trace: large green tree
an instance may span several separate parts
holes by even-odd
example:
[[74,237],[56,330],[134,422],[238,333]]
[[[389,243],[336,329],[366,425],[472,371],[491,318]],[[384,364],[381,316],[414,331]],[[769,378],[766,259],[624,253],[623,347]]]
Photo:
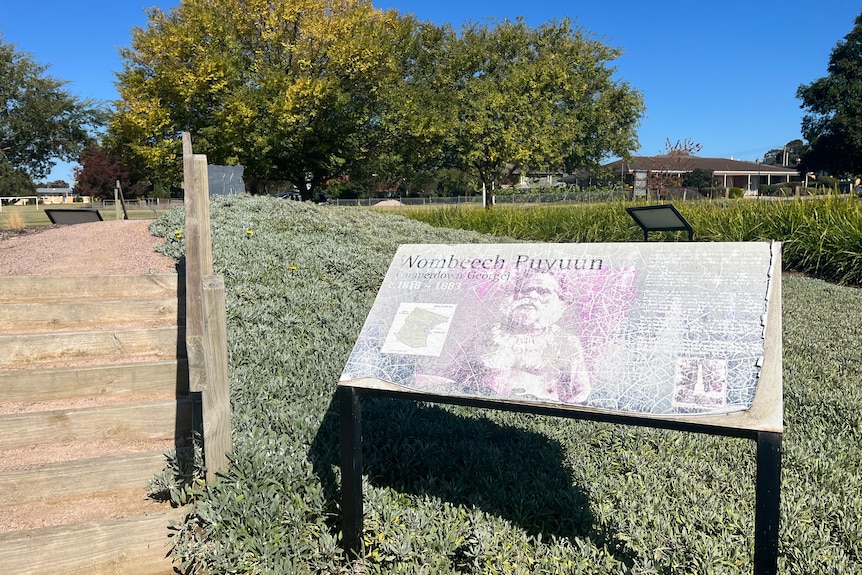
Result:
[[19,196],[34,195],[36,192],[36,186],[30,177],[20,170],[15,169],[9,162],[0,160],[0,196]]
[[472,172],[488,191],[497,183],[510,180],[515,171],[534,170],[572,171],[578,168],[595,167],[610,155],[627,156],[637,146],[636,129],[644,110],[642,94],[614,77],[614,69],[609,65],[621,52],[590,37],[583,29],[575,27],[570,20],[552,21],[533,29],[521,20],[466,24],[458,33],[450,26],[422,26],[410,57],[398,101],[401,109],[396,125],[410,144],[400,148],[406,153],[412,152],[414,162],[428,161],[436,153],[440,163]]
[[636,145],[636,128],[644,109],[640,93],[615,78],[610,63],[620,52],[591,38],[568,20],[531,28],[521,20],[467,25],[459,33],[451,26],[438,26],[390,11],[381,13],[366,0],[186,0],[168,13],[152,9],[147,29],[136,29],[119,80],[121,98],[105,144],[139,177],[141,172],[179,183],[180,132],[190,130],[196,151],[207,154],[212,163],[243,164],[247,181],[260,192],[269,181],[288,181],[308,196],[326,181],[387,182],[386,189],[411,181],[426,181],[436,170],[453,169],[471,173],[488,188],[505,181],[517,170],[566,170],[594,166],[610,155],[626,156]]
[[802,120],[802,132],[811,147],[803,154],[800,169],[806,171],[822,171],[838,177],[862,175],[862,14],[856,18],[853,30],[838,43],[831,53],[827,70],[828,75],[809,84],[800,86],[796,95],[802,100],[802,108],[806,110]]
[[14,169],[36,179],[45,177],[55,164],[55,160],[75,161],[83,148],[92,140],[94,132],[104,121],[106,112],[92,101],[79,99],[64,89],[65,83],[46,74],[47,66],[38,63],[28,54],[18,50],[14,44],[6,43],[0,37],[0,161],[8,162]]
[[181,130],[190,130],[196,152],[207,154],[211,163],[244,165],[246,179],[259,190],[268,180],[289,181],[308,197],[327,180],[349,173],[351,166],[370,157],[374,151],[383,101],[380,88],[385,76],[397,73],[397,49],[401,23],[396,12],[381,12],[364,0],[186,0],[168,13],[152,8],[147,29],[134,29],[131,47],[123,52],[124,62],[118,85],[121,97],[107,143],[130,164],[178,183]]

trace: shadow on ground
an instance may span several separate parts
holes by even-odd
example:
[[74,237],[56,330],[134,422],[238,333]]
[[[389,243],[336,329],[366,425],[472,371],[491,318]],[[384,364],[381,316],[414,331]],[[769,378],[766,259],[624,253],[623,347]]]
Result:
[[[411,401],[364,397],[362,401],[363,447],[363,475],[372,486],[387,487],[408,495],[433,497],[457,506],[474,507],[519,526],[532,536],[541,535],[542,539],[586,537],[598,547],[614,547],[614,537],[597,530],[585,491],[575,484],[559,443],[539,433],[500,424],[482,416],[483,410],[448,408]],[[330,501],[335,519],[334,531],[341,531],[340,512],[341,490],[336,471],[339,467],[339,420],[337,396],[333,396],[311,449],[312,462]],[[631,565],[633,557],[616,555],[620,561]]]

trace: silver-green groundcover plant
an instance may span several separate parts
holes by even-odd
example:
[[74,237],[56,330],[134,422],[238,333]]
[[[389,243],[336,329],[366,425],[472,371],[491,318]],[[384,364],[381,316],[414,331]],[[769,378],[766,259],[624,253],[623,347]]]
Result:
[[[457,243],[501,241],[494,237],[431,227],[396,216],[349,208],[315,207],[302,203],[241,196],[215,199],[211,208],[215,270],[226,279],[234,451],[231,468],[218,483],[200,494],[173,538],[173,558],[189,573],[343,573],[356,568],[365,573],[751,573],[754,488],[753,447],[750,442],[692,434],[397,401],[364,402],[365,555],[351,568],[339,545],[340,532],[337,405],[333,401],[337,379],[397,246],[401,243]],[[862,316],[859,291],[801,277],[786,277],[784,286],[785,406],[784,471],[782,489],[781,568],[782,573],[862,573],[862,488],[858,479],[862,457],[862,349],[857,345]],[[165,252],[182,256],[182,209],[162,216],[151,228],[166,241]]]

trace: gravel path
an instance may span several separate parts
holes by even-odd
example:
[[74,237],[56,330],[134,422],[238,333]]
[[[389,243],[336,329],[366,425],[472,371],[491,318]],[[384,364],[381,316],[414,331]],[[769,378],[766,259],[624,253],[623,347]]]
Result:
[[69,225],[56,225],[40,228],[27,228],[18,230],[0,229],[0,276],[55,275],[110,275],[167,273],[176,272],[176,261],[154,250],[164,241],[152,235],[148,230],[151,220],[117,220]]

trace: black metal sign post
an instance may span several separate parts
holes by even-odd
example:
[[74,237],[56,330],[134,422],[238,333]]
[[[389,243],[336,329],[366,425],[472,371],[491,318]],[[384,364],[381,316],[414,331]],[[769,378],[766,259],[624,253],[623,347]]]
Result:
[[781,455],[782,433],[757,431],[679,421],[657,420],[653,418],[593,411],[573,411],[569,409],[462,397],[442,396],[378,389],[347,386],[339,386],[342,489],[342,514],[343,546],[350,556],[357,557],[361,553],[363,524],[362,463],[362,430],[360,397],[364,395],[474,407],[611,423],[633,425],[751,439],[756,441],[756,468],[754,556],[754,575],[777,575],[779,542]]
[[340,386],[338,390],[340,425],[342,511],[343,539],[345,550],[355,558],[361,552],[363,523],[362,458],[361,406],[356,388]]
[[754,555],[754,574],[775,575],[778,571],[779,525],[780,507],[781,455],[782,433],[759,432],[757,437],[756,464],[755,542]]

